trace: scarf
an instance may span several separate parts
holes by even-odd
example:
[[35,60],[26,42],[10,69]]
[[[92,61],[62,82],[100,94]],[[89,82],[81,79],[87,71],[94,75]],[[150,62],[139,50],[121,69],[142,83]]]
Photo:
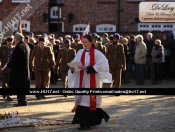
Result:
[[[90,111],[96,110],[96,95],[90,95]],[[95,58],[94,55],[95,49],[92,47],[89,54],[90,54],[90,66],[94,66],[95,62]],[[95,73],[91,73],[90,76],[90,88],[96,88],[96,86]],[[80,78],[79,88],[82,88],[83,83],[84,71],[85,70],[81,70],[80,72],[80,76],[79,80]],[[75,112],[77,107],[81,100],[81,96],[79,96],[73,109],[72,108],[72,112]],[[85,54],[86,50],[84,50],[81,57],[81,61],[83,66],[85,65]]]

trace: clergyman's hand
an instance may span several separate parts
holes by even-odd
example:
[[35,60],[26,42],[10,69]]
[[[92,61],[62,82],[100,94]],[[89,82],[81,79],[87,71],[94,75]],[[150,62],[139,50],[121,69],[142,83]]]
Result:
[[78,68],[82,70],[87,70],[87,67],[85,66],[79,66]]
[[73,71],[76,69],[72,67],[71,68],[70,66],[70,70]]

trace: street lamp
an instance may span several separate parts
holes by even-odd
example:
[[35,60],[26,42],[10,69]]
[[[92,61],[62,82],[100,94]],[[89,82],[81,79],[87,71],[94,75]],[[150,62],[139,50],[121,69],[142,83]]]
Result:
[[60,17],[59,12],[60,8],[59,7],[64,5],[64,0],[55,0],[57,1],[58,11],[58,34],[59,34],[61,30],[60,29],[60,23],[59,25],[60,21],[61,15]]

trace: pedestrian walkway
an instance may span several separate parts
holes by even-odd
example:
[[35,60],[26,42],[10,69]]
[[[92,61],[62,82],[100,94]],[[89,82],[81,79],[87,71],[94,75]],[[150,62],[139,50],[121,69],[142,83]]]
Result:
[[[86,131],[95,132],[175,132],[175,96],[155,95],[123,95],[119,96],[107,95],[103,95],[103,101],[102,108],[110,115],[110,119],[108,123],[103,121],[101,125],[93,127]],[[18,111],[20,118],[26,118],[48,120],[62,120],[70,123],[74,115],[75,114],[70,112],[74,105],[73,96],[69,96],[66,98],[62,95],[46,95],[46,100],[37,100],[34,95],[27,95],[28,102],[29,106],[19,107],[12,107],[13,104],[17,102],[16,96],[12,96],[13,100],[12,102],[8,102],[0,98],[0,114],[7,112]],[[48,125],[39,124],[39,126],[10,128],[6,129],[0,130],[2,132],[58,132],[76,132],[81,130],[77,130],[79,125],[66,124],[52,125]],[[171,87],[173,82],[166,83],[166,87]],[[132,87],[129,83],[127,86]],[[54,87],[56,85],[51,85]],[[125,85],[122,85],[123,88]]]

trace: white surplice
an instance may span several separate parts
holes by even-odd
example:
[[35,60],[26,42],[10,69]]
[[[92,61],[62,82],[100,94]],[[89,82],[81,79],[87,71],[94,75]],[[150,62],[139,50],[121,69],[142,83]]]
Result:
[[[95,49],[94,54],[95,61],[95,65],[93,67],[97,73],[95,74],[96,82],[96,88],[102,88],[102,83],[112,83],[112,76],[109,72],[109,67],[107,58],[98,50]],[[79,88],[80,74],[80,72],[74,72],[73,75],[69,69],[68,74],[68,87],[71,88]],[[88,74],[87,75],[86,70],[84,70],[84,74],[82,86],[84,88],[90,88],[90,74]],[[81,101],[79,105],[84,106],[90,107],[90,96],[88,95],[82,95],[82,97]],[[80,49],[77,54],[73,61],[78,62],[80,62],[81,61],[81,57],[84,50],[85,49]],[[86,52],[85,55],[85,65],[83,66],[89,66],[90,64],[90,52]],[[96,98],[96,107],[99,108],[101,107],[101,101],[102,103],[101,95],[97,95]],[[74,97],[74,98],[75,103],[78,97],[76,94]]]

